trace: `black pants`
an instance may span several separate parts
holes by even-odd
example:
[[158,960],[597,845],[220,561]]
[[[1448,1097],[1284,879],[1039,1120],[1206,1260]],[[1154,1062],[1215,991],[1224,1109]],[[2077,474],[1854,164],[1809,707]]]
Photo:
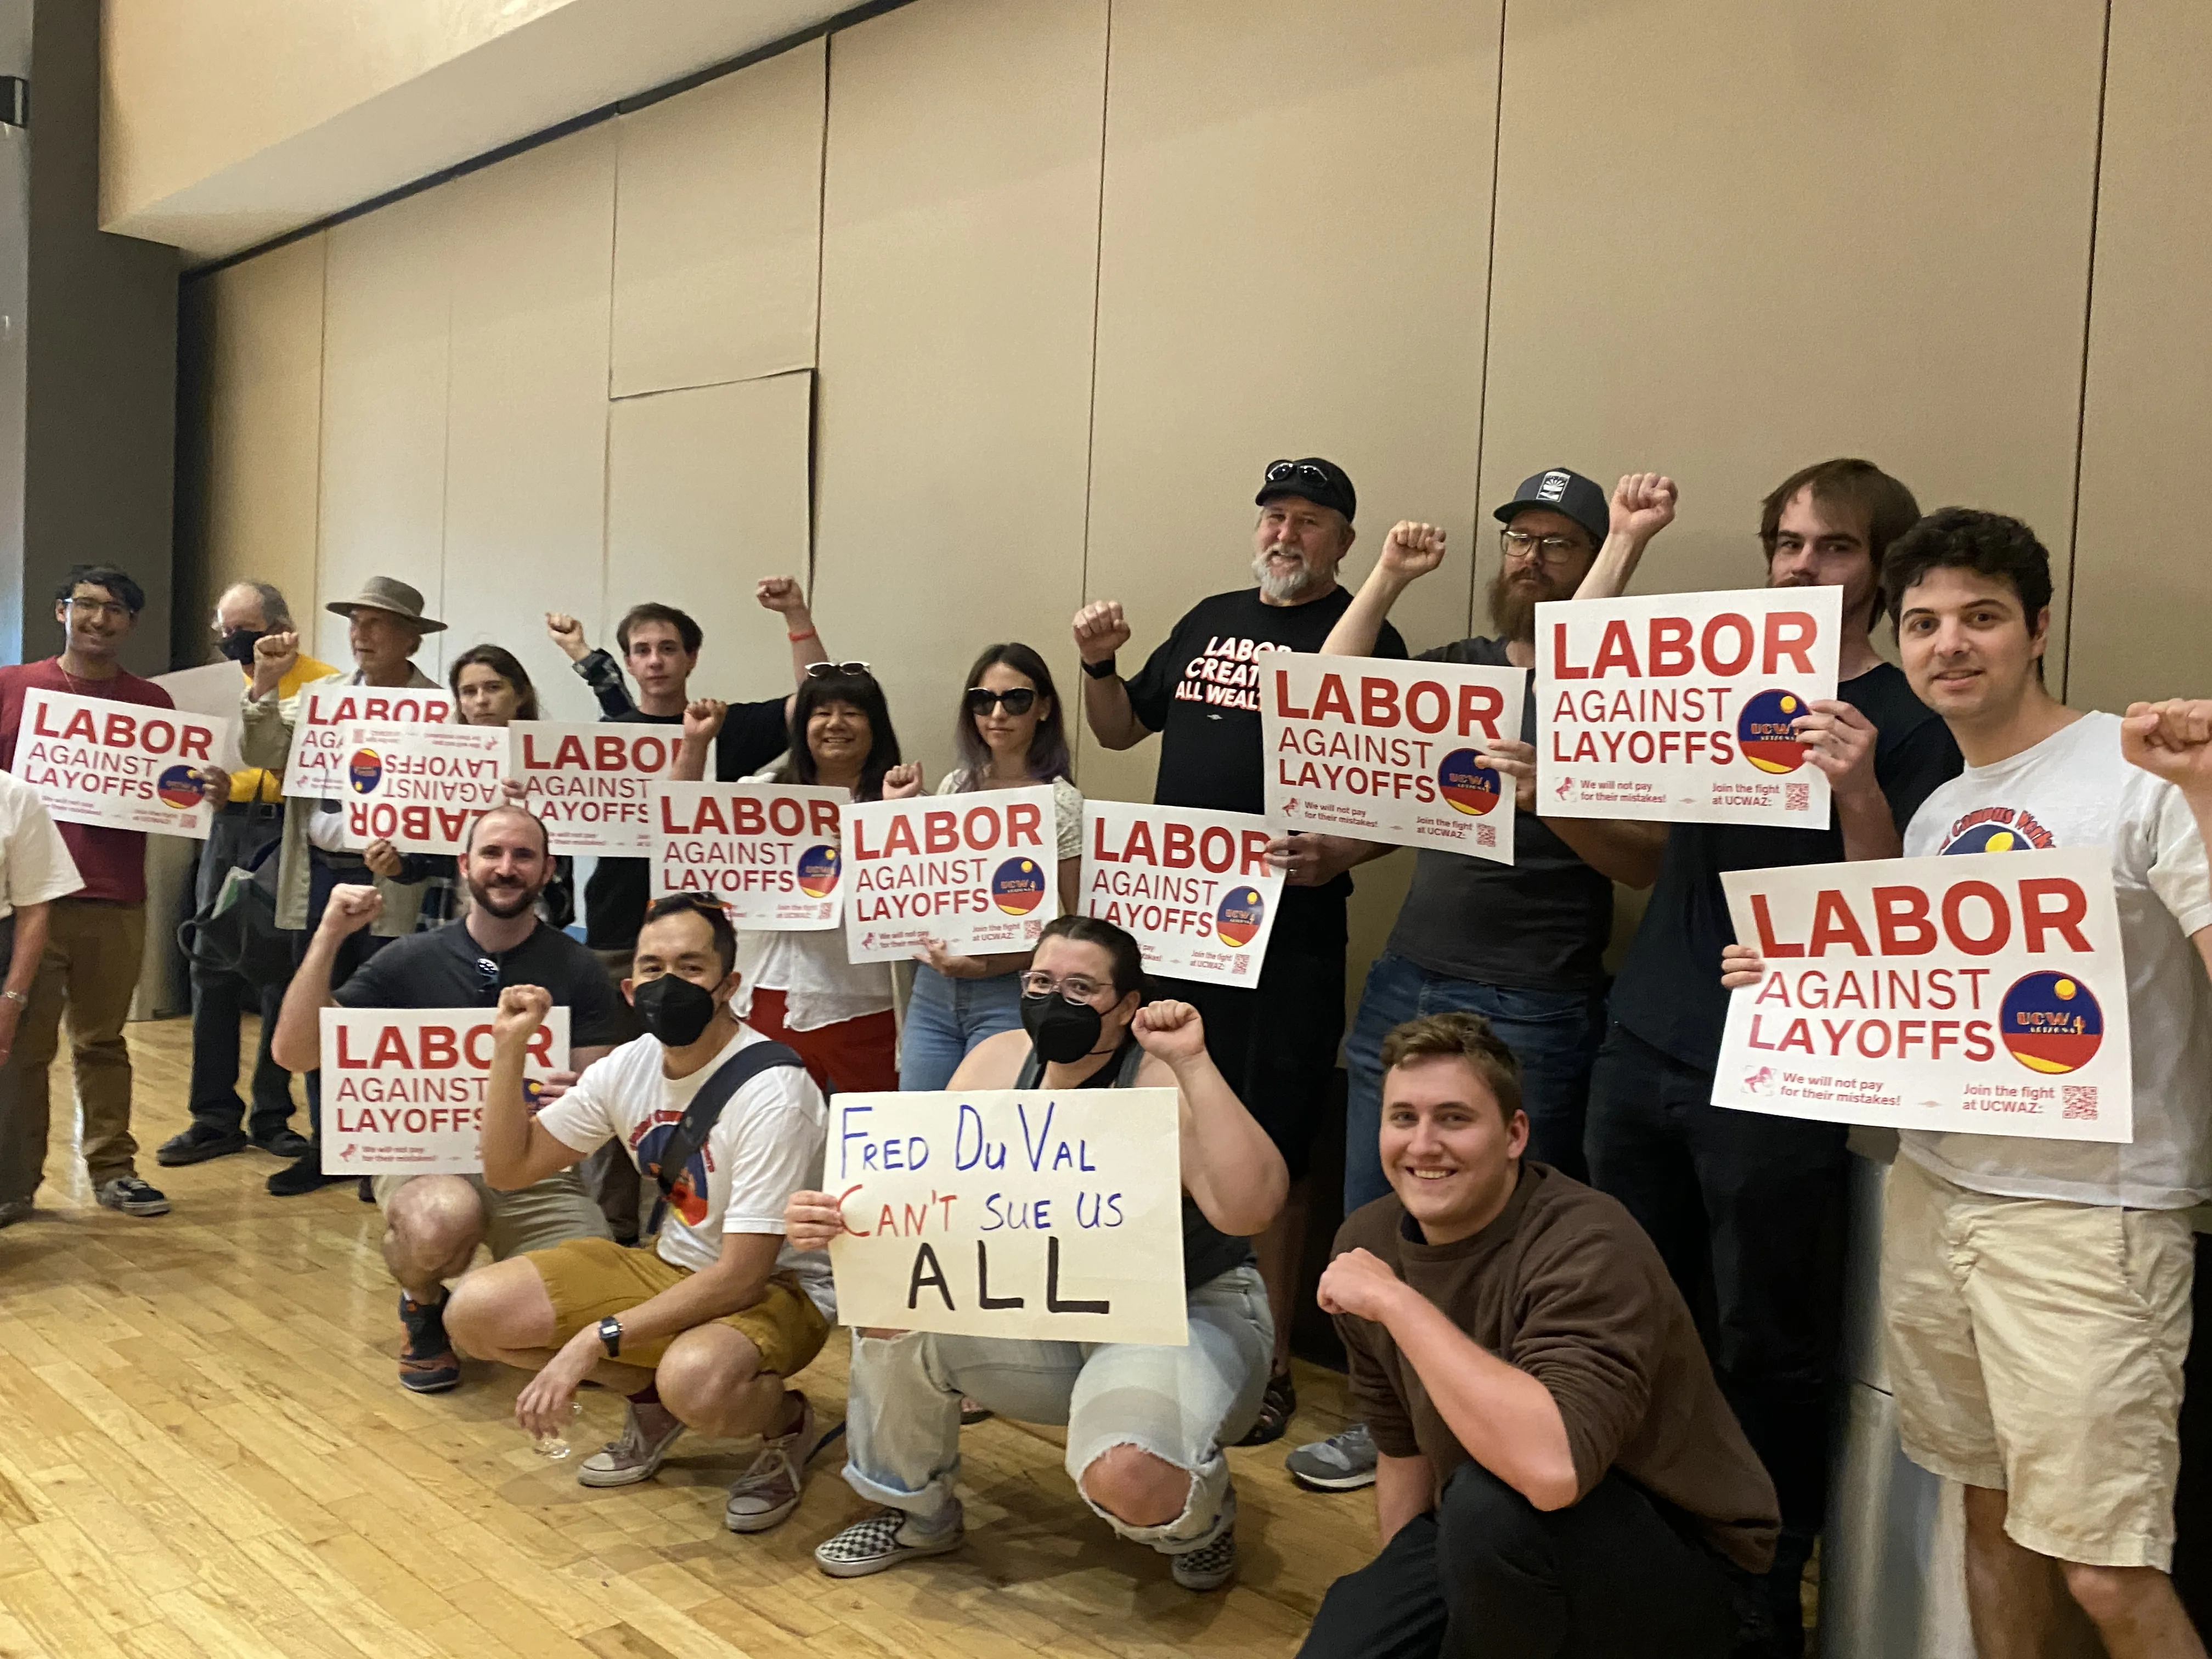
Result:
[[[328,864],[318,852],[311,860],[308,911],[305,927],[296,935],[295,963],[303,960],[336,886],[347,884],[363,884],[374,879],[363,867]],[[348,935],[339,947],[329,976],[333,993],[371,956],[392,941],[389,937],[376,935],[368,927]],[[304,1074],[313,1139],[320,1146],[320,1082],[319,1069]]]
[[1164,978],[1154,981],[1158,998],[1188,1001],[1201,1013],[1209,1054],[1253,1117],[1265,1128],[1283,1156],[1293,1182],[1307,1173],[1313,1142],[1332,1098],[1331,1082],[1345,1024],[1345,944],[1310,945],[1278,937],[1272,940],[1258,984],[1251,989]]
[[1643,1491],[1617,1473],[1610,1474],[1577,1504],[1544,1513],[1482,1467],[1468,1462],[1448,1480],[1437,1510],[1406,1523],[1368,1566],[1336,1581],[1325,1595],[1299,1659],[1727,1659],[1738,1625],[1729,1580],[1711,1553],[1675,1531]]
[[1776,1486],[1784,1527],[1775,1576],[1777,1601],[1795,1601],[1796,1581],[1825,1518],[1831,1395],[1838,1358],[1848,1155],[1844,1127],[1712,1106],[1711,1073],[1671,1057],[1613,1024],[1595,1064],[1586,1141],[1592,1184],[1622,1201],[1651,1237],[1698,1319],[1721,1387]]
[[[207,970],[195,964],[190,970],[192,1015],[192,1051],[188,1109],[196,1126],[227,1134],[246,1125],[255,1139],[264,1138],[286,1127],[294,1109],[290,1074],[273,1060],[270,1048],[283,991],[282,984],[258,992],[242,975]],[[256,811],[228,810],[215,816],[200,863],[196,894],[197,908],[204,912],[234,865],[244,865],[282,833],[282,804]],[[252,1111],[238,1096],[241,1016],[250,1008],[260,1013],[261,1030],[252,1084]]]

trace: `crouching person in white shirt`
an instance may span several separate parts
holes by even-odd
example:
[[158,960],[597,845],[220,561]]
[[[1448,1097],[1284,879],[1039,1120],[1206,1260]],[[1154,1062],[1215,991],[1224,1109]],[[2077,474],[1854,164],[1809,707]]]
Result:
[[583,1237],[472,1271],[452,1292],[446,1320],[452,1337],[470,1352],[538,1372],[517,1399],[518,1424],[540,1437],[565,1429],[586,1377],[625,1393],[630,1404],[623,1435],[579,1468],[584,1486],[617,1486],[651,1479],[685,1426],[721,1439],[763,1436],[763,1451],[730,1491],[725,1522],[735,1532],[766,1531],[798,1507],[804,1468],[817,1443],[808,1399],[786,1384],[820,1349],[836,1315],[827,1255],[791,1249],[782,1216],[789,1195],[820,1183],[826,1123],[826,1102],[793,1053],[744,1026],[730,1009],[738,986],[732,927],[718,901],[687,894],[659,901],[646,914],[625,991],[647,1032],[587,1067],[573,1087],[532,1117],[523,1087],[526,1048],[550,1005],[542,988],[509,986],[500,997],[482,1139],[485,1179],[502,1191],[521,1188],[576,1164],[614,1137],[663,1194],[645,1231],[658,1237],[649,1249]]

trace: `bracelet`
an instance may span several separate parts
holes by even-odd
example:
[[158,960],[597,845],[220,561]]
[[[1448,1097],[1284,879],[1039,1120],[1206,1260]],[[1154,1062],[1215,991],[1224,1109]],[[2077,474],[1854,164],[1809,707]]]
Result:
[[27,1009],[31,1000],[27,993],[12,990],[0,990],[0,1000],[14,1002],[20,1007]]
[[787,631],[787,639],[790,642],[796,643],[801,641],[811,638],[818,638],[818,631],[811,627],[805,630],[795,632]]
[[1083,663],[1082,671],[1087,677],[1101,680],[1115,678],[1117,673],[1115,657],[1109,654],[1108,658],[1098,663]]

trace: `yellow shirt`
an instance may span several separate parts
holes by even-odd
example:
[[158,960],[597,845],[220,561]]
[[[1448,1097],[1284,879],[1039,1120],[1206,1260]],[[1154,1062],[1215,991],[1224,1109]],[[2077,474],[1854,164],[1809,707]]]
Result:
[[[234,803],[278,803],[283,799],[282,772],[253,768],[242,768],[232,775],[231,800]],[[302,654],[279,684],[279,696],[287,699],[296,695],[302,684],[326,678],[338,672],[328,665]],[[251,684],[252,674],[241,670],[243,683]]]

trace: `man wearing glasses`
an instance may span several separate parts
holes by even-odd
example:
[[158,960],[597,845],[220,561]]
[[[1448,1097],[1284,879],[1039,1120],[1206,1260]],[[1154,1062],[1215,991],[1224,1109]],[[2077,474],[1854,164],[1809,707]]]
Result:
[[[0,1203],[27,1206],[44,1168],[50,1113],[48,1069],[58,1051],[62,1010],[67,1005],[85,1167],[100,1206],[143,1218],[168,1213],[168,1200],[137,1175],[131,1122],[134,1073],[123,1029],[140,975],[145,928],[144,832],[64,822],[57,827],[84,884],[51,902],[43,966],[27,999],[20,988],[0,992],[0,1030],[14,1036],[20,1084],[0,1151],[0,1163],[19,1190],[0,1191]],[[0,669],[0,769],[14,770],[16,737],[27,693],[38,690],[171,709],[173,701],[163,688],[121,669],[118,656],[146,601],[134,579],[112,565],[82,564],[73,567],[56,593],[55,618],[65,631],[64,648],[56,658]],[[203,793],[218,807],[229,795],[228,772],[203,767]]]
[[[334,988],[331,982],[345,943],[380,915],[383,897],[375,886],[347,884],[335,888],[283,1001],[272,1052],[277,1062],[293,1071],[311,1071],[320,1064],[320,1011],[326,1006],[405,1009],[492,1008],[507,985],[544,987],[553,1003],[571,1007],[571,1066],[578,1072],[621,1040],[614,993],[589,950],[540,920],[534,907],[554,868],[543,823],[523,808],[509,806],[488,811],[472,824],[461,871],[472,902],[465,918],[397,940],[364,962]],[[496,1260],[580,1237],[610,1238],[607,1221],[571,1170],[518,1191],[497,1192],[479,1175],[384,1175],[372,1182],[385,1218],[383,1258],[402,1290],[398,1310],[407,1340],[398,1359],[398,1381],[411,1392],[441,1393],[459,1384],[460,1367],[444,1329],[445,1282],[466,1270],[478,1244],[488,1242]]]
[[[1313,457],[1272,462],[1262,475],[1250,568],[1258,586],[1214,595],[1188,611],[1131,681],[1118,677],[1115,652],[1133,636],[1118,601],[1094,601],[1076,614],[1073,628],[1085,674],[1085,711],[1093,733],[1107,749],[1131,749],[1157,732],[1161,735],[1156,803],[1259,815],[1265,809],[1259,689],[1261,659],[1271,651],[1317,652],[1352,602],[1336,572],[1352,544],[1356,493],[1350,477],[1333,461]],[[1360,844],[1329,836],[1277,836],[1269,851],[1288,880],[1260,983],[1251,989],[1164,981],[1163,993],[1200,1009],[1214,1060],[1281,1149],[1292,1180],[1290,1199],[1256,1247],[1277,1328],[1274,1372],[1260,1419],[1243,1444],[1279,1438],[1296,1403],[1287,1366],[1291,1304],[1305,1228],[1304,1177],[1342,1034],[1348,869]],[[1377,627],[1370,655],[1403,659],[1407,648],[1387,621]]]

